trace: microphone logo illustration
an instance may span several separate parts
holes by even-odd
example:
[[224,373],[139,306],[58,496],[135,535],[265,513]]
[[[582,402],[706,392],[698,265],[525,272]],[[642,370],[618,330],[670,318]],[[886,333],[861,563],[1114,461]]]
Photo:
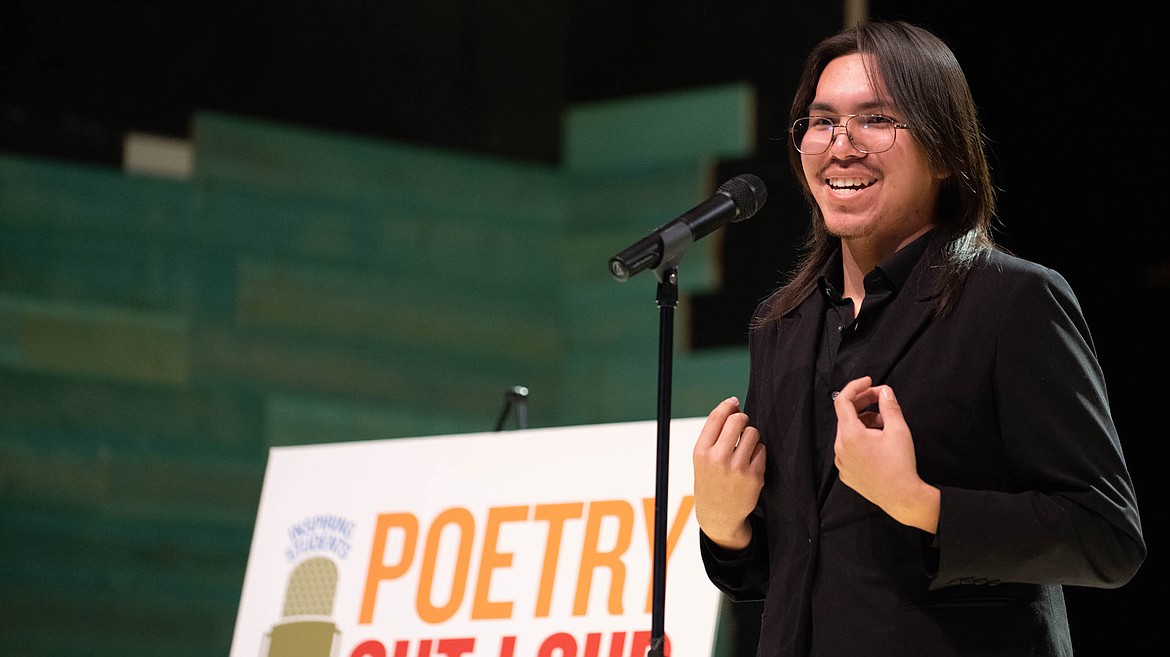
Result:
[[335,657],[341,634],[332,618],[338,579],[337,565],[327,557],[313,557],[299,564],[290,574],[286,590],[281,620],[277,622],[266,636],[261,651],[261,657]]

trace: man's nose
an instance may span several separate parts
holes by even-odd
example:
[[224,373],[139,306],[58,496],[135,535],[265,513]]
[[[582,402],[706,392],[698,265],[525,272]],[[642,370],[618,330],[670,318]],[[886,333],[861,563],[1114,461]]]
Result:
[[862,152],[854,147],[850,138],[845,123],[837,125],[833,125],[829,151],[840,150],[839,144],[850,154],[856,154]]

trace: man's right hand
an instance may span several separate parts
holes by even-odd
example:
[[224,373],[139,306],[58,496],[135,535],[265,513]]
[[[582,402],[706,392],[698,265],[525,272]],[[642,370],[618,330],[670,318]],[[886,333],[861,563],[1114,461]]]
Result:
[[693,454],[695,511],[700,527],[706,536],[720,546],[730,549],[744,548],[750,543],[752,535],[751,523],[746,519],[755,507],[764,482],[765,462],[765,447],[759,443],[759,430],[748,425],[749,417],[740,411],[738,398],[732,397],[722,402],[711,411],[694,447]]

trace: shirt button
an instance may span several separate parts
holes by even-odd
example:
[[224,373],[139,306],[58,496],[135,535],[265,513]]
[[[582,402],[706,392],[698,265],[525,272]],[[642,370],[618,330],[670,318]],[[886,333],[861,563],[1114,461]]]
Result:
[[831,399],[836,399],[840,393],[840,391],[834,391],[830,394]]

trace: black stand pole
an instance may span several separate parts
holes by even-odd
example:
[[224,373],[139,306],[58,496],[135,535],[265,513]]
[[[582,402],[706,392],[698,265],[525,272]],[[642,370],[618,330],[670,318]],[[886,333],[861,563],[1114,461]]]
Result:
[[528,425],[527,410],[526,402],[527,402],[528,389],[523,386],[514,386],[505,391],[505,403],[496,424],[495,431],[502,431],[504,423],[510,411],[516,410],[516,429],[526,429]]
[[665,649],[664,611],[665,603],[665,578],[667,518],[666,514],[668,488],[672,379],[673,330],[674,310],[678,302],[678,274],[675,266],[654,270],[659,282],[657,290],[657,304],[660,312],[657,417],[657,453],[653,548],[653,583],[651,640],[647,657],[666,657]]

